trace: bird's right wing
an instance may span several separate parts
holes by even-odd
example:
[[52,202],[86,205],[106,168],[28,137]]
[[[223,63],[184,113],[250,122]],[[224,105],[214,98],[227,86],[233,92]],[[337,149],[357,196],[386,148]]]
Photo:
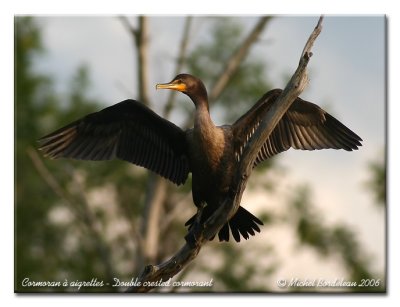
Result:
[[102,160],[121,159],[146,168],[168,179],[178,185],[185,182],[190,171],[185,134],[183,130],[159,116],[140,102],[133,100],[126,100],[95,113],[90,114],[40,139],[40,149],[47,156],[51,158],[70,158],[84,160]]

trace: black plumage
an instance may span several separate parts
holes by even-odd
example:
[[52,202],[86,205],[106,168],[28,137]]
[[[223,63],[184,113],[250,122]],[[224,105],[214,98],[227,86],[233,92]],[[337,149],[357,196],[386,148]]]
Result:
[[[121,159],[146,168],[179,185],[185,182],[190,171],[192,175],[192,183],[193,201],[197,207],[205,206],[200,222],[204,222],[218,207],[227,194],[234,173],[246,145],[253,136],[262,119],[283,91],[276,89],[268,92],[247,112],[232,125],[215,126],[210,117],[207,92],[201,80],[188,74],[179,74],[170,83],[156,85],[160,89],[170,89],[180,91],[189,96],[196,107],[194,127],[185,131],[159,116],[140,102],[133,100],[126,100],[95,113],[90,114],[40,139],[40,148],[49,158],[70,158],[84,160],[102,160]],[[254,167],[261,162],[290,148],[306,150],[327,149],[343,149],[349,151],[359,149],[362,139],[340,122],[315,104],[297,98],[279,122],[270,136],[260,150],[254,163]],[[238,210],[221,229],[218,234],[219,241],[229,241],[229,230],[239,243],[241,236],[246,239],[260,231],[259,225],[264,223],[241,206]],[[184,224],[192,227],[196,214]]]

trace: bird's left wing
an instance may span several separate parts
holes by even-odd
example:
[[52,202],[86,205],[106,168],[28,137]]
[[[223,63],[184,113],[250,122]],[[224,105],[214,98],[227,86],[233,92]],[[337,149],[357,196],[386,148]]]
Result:
[[47,156],[51,158],[70,158],[84,160],[102,160],[121,159],[146,168],[168,179],[178,185],[185,182],[190,171],[187,152],[185,132],[175,125],[159,116],[140,102],[133,100],[126,100],[95,113],[90,114],[40,139],[40,150]]
[[[274,129],[269,137],[261,148],[255,161],[254,166],[263,161],[273,156],[290,148],[306,150],[329,149],[343,149],[349,151],[356,150],[361,144],[362,139],[338,120],[315,104],[297,98],[283,116]],[[276,101],[283,90],[276,89],[266,93],[250,110],[236,121],[232,126],[235,142],[234,146],[236,159],[240,160],[244,148],[252,137],[260,122]]]

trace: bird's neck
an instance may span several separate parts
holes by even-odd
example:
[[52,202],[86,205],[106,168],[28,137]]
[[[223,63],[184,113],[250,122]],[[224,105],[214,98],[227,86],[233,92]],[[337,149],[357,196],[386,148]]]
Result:
[[202,151],[209,153],[213,152],[212,148],[216,146],[216,144],[221,143],[222,131],[217,127],[216,127],[211,118],[209,110],[209,105],[206,91],[200,94],[202,95],[192,96],[191,98],[195,105],[196,109],[194,125],[194,133],[198,143],[202,147]]
[[196,111],[195,116],[194,129],[201,133],[202,134],[209,134],[216,128],[210,116],[208,102],[205,100],[199,100],[201,101],[196,101]]
[[196,165],[202,170],[199,172],[217,172],[220,166],[221,160],[223,156],[225,145],[225,139],[223,130],[215,125],[212,120],[209,113],[208,104],[196,104],[196,109],[193,133],[195,150],[195,155]]

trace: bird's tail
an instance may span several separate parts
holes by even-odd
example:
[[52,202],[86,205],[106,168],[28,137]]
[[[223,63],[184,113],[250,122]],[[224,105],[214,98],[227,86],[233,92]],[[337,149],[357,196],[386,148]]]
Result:
[[[258,225],[264,225],[258,218],[242,207],[240,206],[235,214],[220,230],[218,234],[219,241],[229,241],[229,228],[236,242],[240,242],[241,236],[247,240],[250,236],[254,236],[255,232],[260,232],[260,229]],[[189,230],[190,230],[196,218],[197,214],[194,214],[185,224],[185,226],[189,226]],[[201,222],[203,222],[211,215],[203,214],[204,216]],[[214,240],[213,236],[210,240]]]

